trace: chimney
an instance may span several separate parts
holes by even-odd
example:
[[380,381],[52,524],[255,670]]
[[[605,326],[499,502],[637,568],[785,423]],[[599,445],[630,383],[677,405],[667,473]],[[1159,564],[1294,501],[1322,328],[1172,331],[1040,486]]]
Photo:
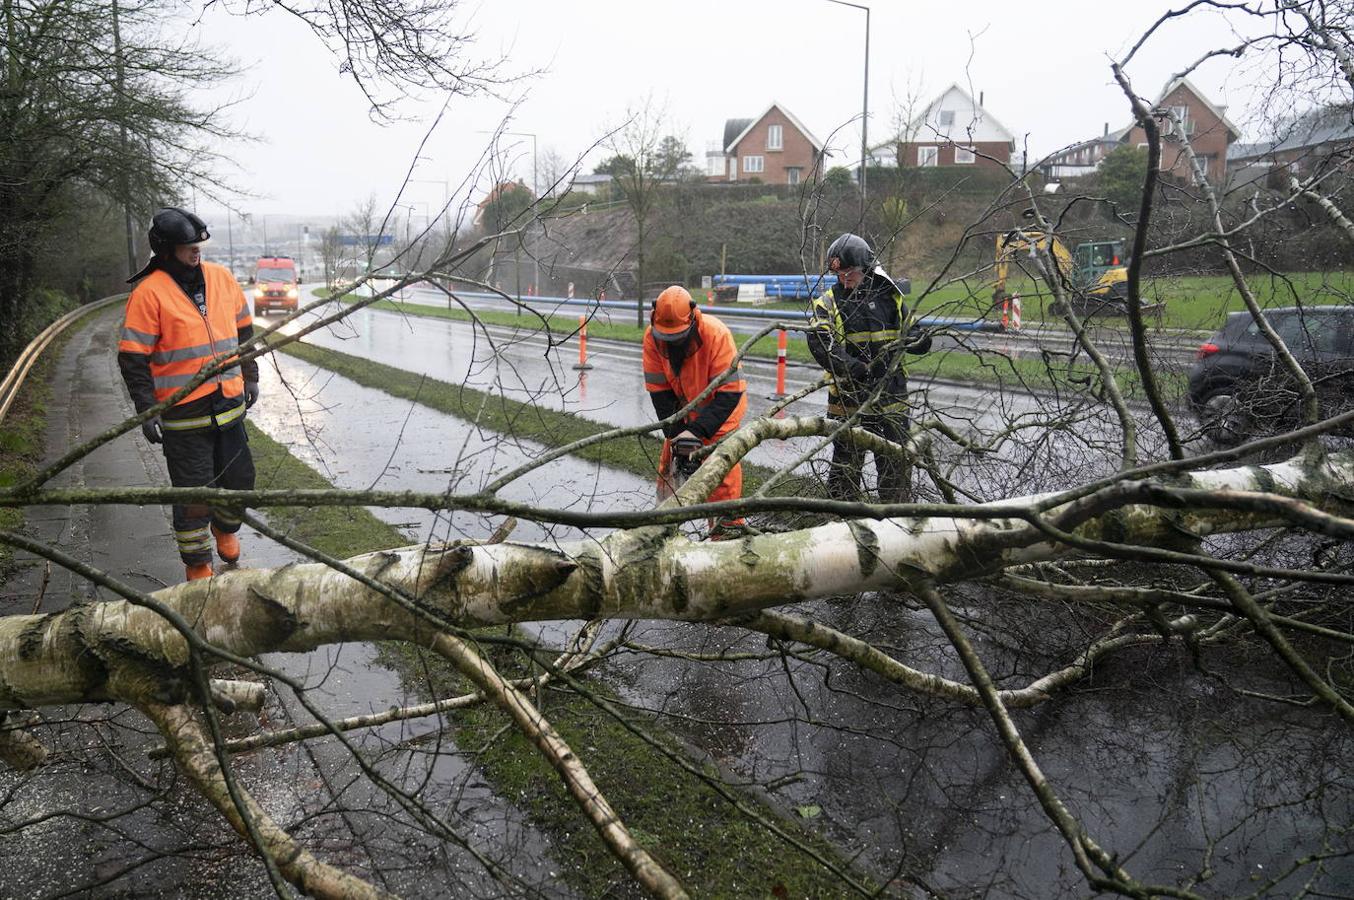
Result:
[[1104,129],[1103,136],[1108,137],[1109,130],[1108,127],[1108,122],[1104,122]]
[[984,97],[985,95],[983,91],[980,91],[979,98],[979,102],[978,104],[980,108],[984,106]]

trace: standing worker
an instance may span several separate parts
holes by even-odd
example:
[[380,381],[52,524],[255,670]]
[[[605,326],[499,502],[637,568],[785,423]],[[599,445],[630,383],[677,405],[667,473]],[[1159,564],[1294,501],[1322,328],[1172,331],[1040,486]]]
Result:
[[[838,282],[814,300],[807,343],[816,361],[826,370],[829,378],[828,415],[839,420],[858,414],[857,426],[897,444],[906,446],[909,427],[906,372],[900,357],[908,327],[908,312],[901,290],[875,260],[873,252],[864,238],[844,232],[827,249],[827,267]],[[832,466],[828,478],[828,496],[841,500],[859,500],[865,451],[846,433],[833,440]],[[885,503],[907,503],[911,493],[911,466],[892,454],[875,454],[879,499]],[[924,353],[930,349],[929,335],[906,346],[907,352]]]
[[[149,233],[153,259],[129,281],[138,281],[127,303],[118,356],[119,368],[138,414],[170,398],[202,370],[253,337],[252,318],[238,281],[226,267],[202,261],[200,245],[210,237],[204,222],[192,212],[168,207],[155,214]],[[147,441],[162,444],[171,482],[176,487],[213,487],[235,490],[253,490],[255,473],[244,426],[245,410],[259,398],[258,364],[252,360],[214,374],[165,411],[141,424]],[[239,562],[240,547],[237,535],[244,510],[201,504],[173,505],[173,529],[188,581],[213,576],[211,535],[215,537],[217,554],[228,564]]]
[[[667,419],[705,391],[708,386],[735,365],[737,348],[729,328],[715,317],[703,314],[687,290],[675,285],[664,289],[653,305],[650,327],[645,330],[642,355],[645,385],[659,419]],[[747,405],[745,383],[740,362],[734,374],[679,421],[663,427],[665,438],[660,458],[657,482],[659,501],[672,496],[685,473],[691,469],[691,455],[739,427]],[[741,464],[736,464],[708,497],[710,502],[741,499],[742,483]],[[736,536],[746,528],[741,517],[726,517],[713,523],[709,537],[716,540]]]

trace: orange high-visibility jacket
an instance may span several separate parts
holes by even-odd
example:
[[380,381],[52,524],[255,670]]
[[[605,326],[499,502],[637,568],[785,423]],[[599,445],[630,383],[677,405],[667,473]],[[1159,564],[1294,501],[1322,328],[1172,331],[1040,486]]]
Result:
[[[252,317],[238,281],[225,267],[203,261],[202,265],[208,309],[205,316],[168,273],[157,269],[136,285],[128,300],[118,351],[148,354],[156,402],[162,402],[185,385],[206,365],[219,356],[234,351],[238,344],[238,329],[252,324]],[[243,379],[239,367],[233,367],[210,378],[177,402],[181,405],[212,393],[220,386],[224,397],[236,397],[243,393]]]
[[[670,390],[676,392],[679,409],[704,391],[709,384],[732,366],[737,353],[737,347],[730,331],[723,322],[695,310],[697,334],[693,336],[679,373],[673,371],[667,354],[653,335],[651,326],[646,330],[643,342],[643,366],[646,390],[651,393]],[[734,375],[719,387],[686,416],[686,421],[694,421],[718,392],[740,392],[744,394],[733,411],[719,428],[712,440],[720,438],[739,427],[747,406],[746,387],[740,362]]]
[[[653,336],[651,327],[646,330],[643,342],[643,365],[646,390],[653,393],[672,390],[676,395],[679,408],[684,407],[733,364],[737,350],[732,334],[724,323],[695,311],[697,332],[692,338],[679,373],[673,371],[667,353]],[[747,408],[746,387],[740,362],[736,373],[686,416],[686,422],[693,422],[719,392],[736,392],[740,394],[737,404],[713,436],[702,440],[708,446],[738,427]],[[706,499],[713,502],[740,498],[742,493],[742,465],[736,463]],[[668,477],[672,462],[671,440],[665,440],[661,451],[656,483],[659,501],[671,495],[675,489]]]

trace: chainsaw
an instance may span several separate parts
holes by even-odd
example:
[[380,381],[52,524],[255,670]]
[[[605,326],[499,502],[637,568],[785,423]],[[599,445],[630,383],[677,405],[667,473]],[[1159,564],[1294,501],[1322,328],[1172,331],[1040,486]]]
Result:
[[696,438],[682,438],[672,441],[671,445],[672,457],[672,465],[670,478],[674,488],[678,487],[697,471],[702,462],[693,455],[703,447],[703,442]]

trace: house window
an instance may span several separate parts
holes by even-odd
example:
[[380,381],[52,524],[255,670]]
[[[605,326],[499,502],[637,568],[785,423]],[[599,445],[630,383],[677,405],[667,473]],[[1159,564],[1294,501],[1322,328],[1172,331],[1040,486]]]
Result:
[[934,167],[938,165],[938,152],[939,148],[935,146],[919,146],[917,149],[917,165],[920,167]]
[[955,112],[952,110],[943,110],[939,112],[938,119],[938,124],[942,127],[948,127],[953,126],[955,119]]
[[767,151],[778,151],[783,149],[783,126],[779,125],[770,125],[768,128],[767,143]]
[[1198,177],[1202,180],[1206,180],[1209,176],[1213,165],[1214,155],[1209,154],[1205,155],[1197,155],[1194,159],[1194,167]]
[[764,157],[760,155],[748,155],[743,157],[743,170],[744,174],[749,174],[762,173],[764,170]]
[[1193,124],[1189,118],[1189,106],[1170,106],[1171,117],[1164,123],[1163,133],[1167,135],[1175,135],[1187,137],[1194,131]]
[[790,167],[786,169],[787,185],[796,185],[800,183],[801,177],[801,169],[798,167]]
[[974,150],[970,148],[959,147],[955,147],[954,154],[954,160],[955,164],[974,164],[976,158]]

